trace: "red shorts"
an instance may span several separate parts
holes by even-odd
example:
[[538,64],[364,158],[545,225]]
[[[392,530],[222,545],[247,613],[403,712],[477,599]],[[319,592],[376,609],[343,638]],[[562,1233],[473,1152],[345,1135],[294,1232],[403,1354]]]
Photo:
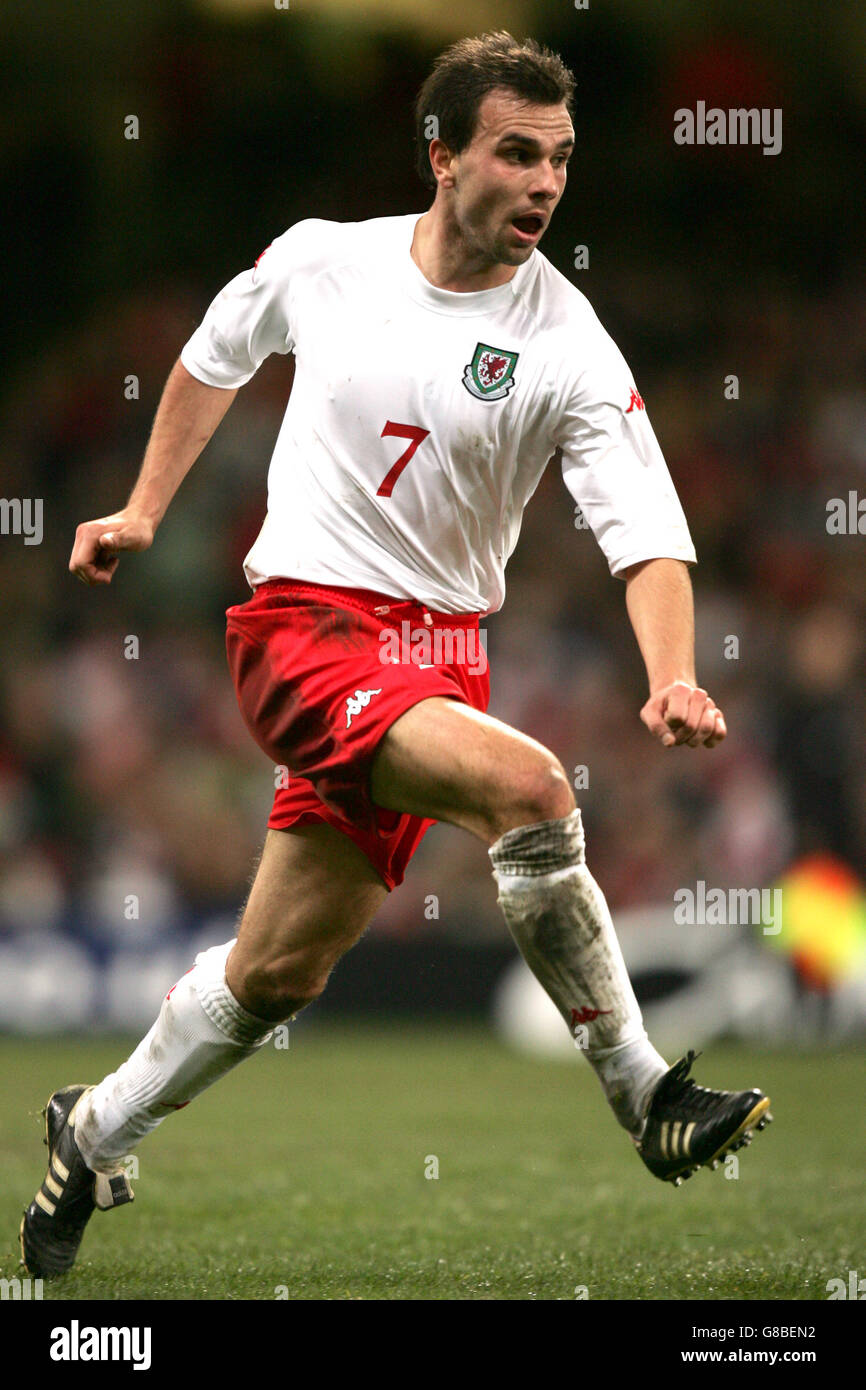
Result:
[[407,864],[433,820],[379,808],[372,802],[369,785],[372,762],[385,732],[400,715],[421,700],[436,696],[450,697],[486,712],[489,700],[489,672],[478,629],[479,614],[453,615],[432,612],[419,603],[363,590],[281,579],[261,584],[248,601],[227,610],[227,656],[241,712],[255,740],[276,767],[287,768],[287,786],[278,785],[268,825],[276,830],[319,819],[341,830],[363,850],[390,890],[402,881]]

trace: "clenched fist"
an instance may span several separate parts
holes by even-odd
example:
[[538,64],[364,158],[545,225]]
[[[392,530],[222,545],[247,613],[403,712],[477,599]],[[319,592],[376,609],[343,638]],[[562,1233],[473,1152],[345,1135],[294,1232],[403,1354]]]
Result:
[[686,743],[691,747],[714,747],[726,737],[727,729],[723,715],[705,690],[693,686],[684,681],[678,681],[653,694],[640,711],[640,717],[652,734],[660,740],[666,748]]
[[125,509],[112,515],[83,523],[77,527],[75,540],[68,569],[87,585],[110,583],[119,562],[119,553],[124,550],[144,551],[152,544],[154,532],[153,523],[138,514]]

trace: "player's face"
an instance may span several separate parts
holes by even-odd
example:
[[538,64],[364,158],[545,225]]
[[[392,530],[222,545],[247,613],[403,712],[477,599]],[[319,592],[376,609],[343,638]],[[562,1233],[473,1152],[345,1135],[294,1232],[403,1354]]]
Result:
[[565,106],[530,104],[515,94],[501,89],[489,93],[480,105],[475,133],[469,145],[450,160],[452,214],[469,251],[492,263],[518,266],[526,261],[541,238],[565,189],[566,163],[575,143],[572,123]]

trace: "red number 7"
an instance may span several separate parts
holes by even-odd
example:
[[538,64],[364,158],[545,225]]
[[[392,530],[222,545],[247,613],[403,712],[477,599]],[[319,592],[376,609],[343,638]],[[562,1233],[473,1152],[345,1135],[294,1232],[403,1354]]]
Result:
[[388,420],[380,437],[394,436],[407,438],[411,441],[408,447],[400,456],[388,472],[378,489],[376,495],[391,497],[395,483],[411,459],[419,445],[429,434],[429,430],[415,426],[396,423]]

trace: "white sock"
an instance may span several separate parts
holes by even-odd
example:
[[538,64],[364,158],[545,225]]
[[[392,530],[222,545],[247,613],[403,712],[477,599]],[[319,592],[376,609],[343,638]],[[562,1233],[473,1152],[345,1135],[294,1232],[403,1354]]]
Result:
[[234,940],[196,955],[194,967],[169,991],[154,1025],[126,1062],[78,1102],[75,1135],[87,1166],[100,1172],[116,1171],[123,1158],[174,1110],[182,1107],[269,1040],[274,1025],[253,1016],[238,1003],[226,985],[225,964]]
[[527,963],[557,1007],[574,1035],[585,1043],[583,1047],[620,1124],[637,1138],[642,1132],[651,1092],[669,1066],[649,1042],[603,893],[584,864],[584,835],[579,808],[566,818],[519,827],[505,833],[489,850],[499,891],[498,900],[510,930]]

